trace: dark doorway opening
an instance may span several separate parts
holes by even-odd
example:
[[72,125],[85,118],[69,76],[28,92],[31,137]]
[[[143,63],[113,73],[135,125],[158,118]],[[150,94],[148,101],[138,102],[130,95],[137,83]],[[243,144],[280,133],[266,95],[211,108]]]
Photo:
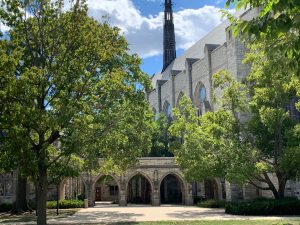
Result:
[[208,199],[219,199],[218,191],[218,187],[216,181],[214,180],[206,180],[204,181],[205,191],[205,198]]
[[137,175],[130,179],[130,180],[128,184],[127,198],[127,202],[129,203],[140,204],[150,204],[151,202],[151,186],[149,181],[142,175]]
[[176,176],[170,174],[166,176],[161,183],[160,188],[160,196],[161,204],[182,204],[182,184],[178,179]]

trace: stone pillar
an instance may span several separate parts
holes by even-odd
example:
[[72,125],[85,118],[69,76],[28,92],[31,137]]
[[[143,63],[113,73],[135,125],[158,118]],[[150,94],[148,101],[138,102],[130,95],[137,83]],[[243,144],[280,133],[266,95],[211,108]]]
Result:
[[121,190],[120,193],[119,207],[120,206],[127,206],[126,191],[125,190]]
[[126,182],[125,175],[123,174],[120,179],[120,184],[121,188],[120,186],[119,199],[119,206],[126,206],[127,204],[127,200],[126,196],[127,198],[126,187]]
[[[219,46],[220,45],[210,44],[206,44],[204,49],[205,57],[209,74],[209,87],[206,87],[206,90],[213,90],[212,85],[212,73],[211,52]],[[213,111],[213,104],[208,104],[209,102],[212,103],[213,101],[213,91],[209,91],[208,95],[207,96],[207,103],[206,101],[207,107],[206,105],[205,110],[206,112],[206,108],[207,108],[212,111]]]
[[85,198],[88,199],[88,205],[89,207],[93,207],[95,205],[94,201],[94,197],[92,181],[91,180],[87,180],[89,181],[86,181],[85,186]]
[[188,74],[188,84],[189,96],[192,101],[193,102],[194,102],[193,85],[192,67],[192,64],[199,60],[200,59],[192,58],[186,58],[185,67]]
[[162,107],[161,92],[161,86],[166,82],[168,81],[164,80],[157,80],[157,88],[158,104],[158,113],[161,113],[162,111]]
[[185,205],[193,205],[193,196],[192,189],[192,185],[191,183],[187,183],[186,186],[186,192],[185,190],[186,194],[185,201]]
[[159,190],[155,189],[157,190],[153,190],[152,193],[152,206],[159,206],[160,204],[160,199]]
[[160,196],[159,189],[160,191],[159,187],[158,174],[158,170],[156,170],[158,169],[154,170],[153,175],[153,179],[152,196],[152,205],[155,206],[159,206],[160,204]]

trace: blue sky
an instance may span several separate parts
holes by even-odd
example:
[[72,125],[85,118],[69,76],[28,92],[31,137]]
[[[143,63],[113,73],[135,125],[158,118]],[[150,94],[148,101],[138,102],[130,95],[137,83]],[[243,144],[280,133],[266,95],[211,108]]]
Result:
[[[160,72],[162,65],[163,13],[163,6],[164,0],[87,0],[89,7],[89,15],[100,21],[105,15],[111,24],[120,27],[122,34],[124,34],[129,43],[129,48],[132,53],[136,53],[142,58],[143,62],[141,66],[142,70],[150,75],[156,72]],[[226,0],[173,0],[174,4],[173,8],[174,12],[175,29],[177,52],[178,57],[187,49],[221,22],[221,13],[219,12],[224,6]],[[2,25],[1,30],[8,29]]]
[[[120,27],[122,32],[127,39],[132,53],[137,53],[143,59],[142,70],[150,75],[161,70],[162,64],[163,13],[164,8],[163,6],[164,0],[88,0],[90,15],[99,20],[104,15],[108,16],[110,24]],[[174,4],[173,8],[174,12],[175,27],[177,50],[177,56],[181,55],[183,52],[221,22],[221,18],[220,9],[224,7],[226,0],[173,0]]]

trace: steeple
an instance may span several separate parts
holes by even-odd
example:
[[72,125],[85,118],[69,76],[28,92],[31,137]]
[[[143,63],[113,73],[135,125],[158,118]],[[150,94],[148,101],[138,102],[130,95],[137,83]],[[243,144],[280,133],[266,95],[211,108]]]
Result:
[[176,50],[175,35],[173,19],[173,15],[172,4],[173,6],[172,0],[165,0],[164,20],[163,41],[163,46],[164,50],[163,57],[164,57],[163,62],[163,67],[162,72],[165,70],[176,57]]

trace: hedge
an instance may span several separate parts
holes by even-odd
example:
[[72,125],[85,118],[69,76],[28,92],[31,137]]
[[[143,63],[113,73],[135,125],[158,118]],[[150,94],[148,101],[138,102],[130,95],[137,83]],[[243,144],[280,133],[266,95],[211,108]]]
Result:
[[9,203],[2,203],[4,204],[0,204],[0,212],[8,212],[12,210],[13,205]]
[[287,199],[282,199],[278,200],[274,199],[259,199],[251,201],[245,202],[235,202],[227,203],[225,207],[225,212],[229,214],[240,215],[300,215],[300,200],[292,198],[285,198]]
[[224,208],[226,203],[226,201],[219,200],[209,199],[211,200],[202,201],[198,202],[197,206],[199,207],[208,208]]
[[[59,207],[60,209],[77,208],[83,208],[84,206],[84,201],[78,200],[60,200],[59,203]],[[50,209],[55,209],[57,204],[57,202],[55,201],[48,201],[47,204],[47,208]]]

